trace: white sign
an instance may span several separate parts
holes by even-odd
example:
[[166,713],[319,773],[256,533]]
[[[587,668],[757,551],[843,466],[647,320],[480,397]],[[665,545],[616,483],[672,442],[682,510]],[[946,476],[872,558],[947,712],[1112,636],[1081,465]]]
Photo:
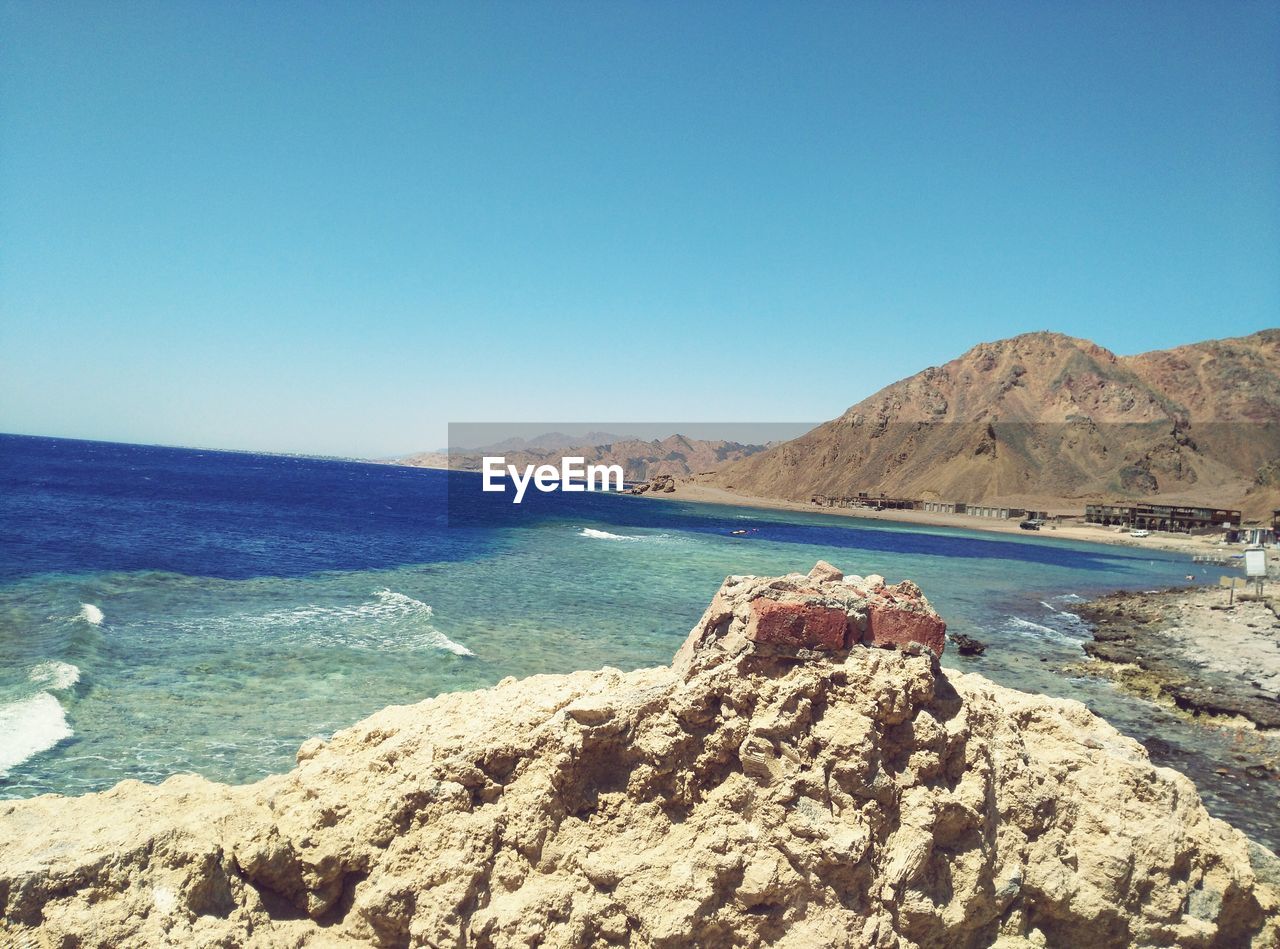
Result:
[[1245,561],[1246,576],[1251,579],[1258,578],[1263,578],[1267,577],[1266,554],[1265,549],[1256,548],[1254,549],[1246,549],[1244,553]]

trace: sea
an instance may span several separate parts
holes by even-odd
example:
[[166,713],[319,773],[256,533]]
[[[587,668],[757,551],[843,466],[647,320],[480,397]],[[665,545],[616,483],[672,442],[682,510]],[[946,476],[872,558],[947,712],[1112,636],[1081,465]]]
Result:
[[470,474],[351,461],[0,435],[0,799],[99,791],[127,778],[155,782],[182,771],[238,784],[290,769],[301,741],[335,732],[390,704],[409,704],[445,692],[487,687],[504,678],[613,666],[624,670],[668,662],[726,575],[804,572],[822,558],[851,573],[915,580],[953,630],[989,644],[982,657],[943,656],[944,668],[978,672],[1007,687],[1079,700],[1195,782],[1210,810],[1273,849],[1280,848],[1280,781],[1248,778],[1242,768],[1260,752],[1254,732],[1193,722],[1085,672],[1088,630],[1072,607],[1099,592],[1181,586],[1197,568],[1177,554],[1056,540],[1050,533],[1022,536],[600,493],[553,494],[494,518],[461,509],[482,493],[457,488]]

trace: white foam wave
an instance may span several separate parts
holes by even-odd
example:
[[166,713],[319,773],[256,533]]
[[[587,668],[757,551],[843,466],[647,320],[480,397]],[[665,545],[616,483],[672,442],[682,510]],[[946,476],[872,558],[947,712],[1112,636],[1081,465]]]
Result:
[[1077,619],[1073,622],[1069,617],[1074,617],[1074,613],[1064,612],[1054,612],[1052,622],[1057,622],[1060,616],[1065,621],[1066,629],[1055,626],[1050,626],[1019,616],[1011,616],[1005,622],[1005,629],[1019,635],[1031,635],[1040,639],[1047,639],[1057,643],[1068,643],[1079,648],[1080,640],[1089,638],[1089,628]]
[[38,663],[31,671],[29,675],[29,680],[48,689],[56,691],[70,688],[80,681],[80,669],[73,664],[55,660]]
[[665,533],[655,534],[629,535],[622,535],[591,528],[584,528],[579,531],[577,536],[593,539],[616,541],[627,541],[631,542],[650,541],[666,542],[671,540],[671,535]]
[[1085,598],[1074,593],[1067,593],[1052,598],[1055,602],[1068,603],[1074,603],[1085,602]]
[[64,710],[56,698],[50,692],[42,692],[24,700],[0,707],[0,733],[6,737],[0,745],[0,777],[7,776],[10,770],[37,754],[46,751],[74,734],[67,723]]
[[1008,626],[1018,629],[1031,631],[1042,634],[1057,634],[1058,631],[1048,626],[1029,620],[1019,617],[1010,617],[1007,623]]
[[1078,615],[1069,611],[1063,610],[1057,614],[1063,623],[1067,632],[1086,638],[1092,637],[1092,631],[1087,623]]
[[79,618],[92,625],[96,626],[101,625],[104,619],[104,615],[100,608],[93,604],[89,603],[82,603]]
[[343,645],[358,648],[388,648],[401,647],[437,649],[470,658],[475,654],[465,646],[452,640],[432,624],[433,611],[430,605],[390,589],[375,591],[373,600],[351,606],[328,607],[314,605],[264,614],[255,618],[251,625],[276,629],[298,629],[306,634],[307,641],[315,645]]
[[620,535],[605,531],[588,528],[584,528],[579,532],[579,536],[595,539],[611,540],[634,541],[644,539],[639,535]]
[[1059,612],[1059,610],[1048,602],[1041,600],[1043,601],[1039,601],[1041,605],[1052,612]]

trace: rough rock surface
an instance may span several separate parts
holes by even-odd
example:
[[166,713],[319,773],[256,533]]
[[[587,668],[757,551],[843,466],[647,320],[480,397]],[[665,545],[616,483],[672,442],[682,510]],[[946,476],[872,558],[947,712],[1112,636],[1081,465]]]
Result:
[[[599,945],[702,946],[1276,945],[1280,861],[1205,811],[1192,785],[1176,772],[1152,767],[1142,748],[1076,704],[1005,690],[976,675],[943,674],[927,648],[872,649],[854,639],[874,604],[926,618],[933,613],[914,588],[799,574],[778,579],[729,578],[670,667],[537,677],[385,710],[331,738],[304,743],[294,772],[232,788],[181,775],[154,787],[130,781],[102,794],[0,803],[0,943],[41,946]],[[845,647],[821,650],[799,642],[757,642],[745,635],[760,598],[793,608],[844,612]]]
[[480,448],[422,452],[390,460],[390,463],[419,467],[481,471],[485,455],[499,455],[522,470],[529,465],[550,464],[558,468],[564,456],[582,456],[586,465],[622,465],[627,482],[645,479],[664,480],[674,492],[673,477],[712,472],[720,466],[764,450],[764,446],[721,440],[704,440],[674,434],[662,439],[646,440],[602,432],[589,433],[580,437],[550,431],[530,440],[518,437]]
[[675,476],[668,474],[658,474],[647,480],[638,482],[629,489],[629,493],[638,495],[651,491],[655,493],[674,493],[676,489]]
[[1139,669],[1140,677],[1118,675],[1122,682],[1145,686],[1167,697],[1181,709],[1197,714],[1242,716],[1263,729],[1280,729],[1280,619],[1274,602],[1246,599],[1238,589],[1234,597],[1220,587],[1135,593],[1119,591],[1078,607],[1079,615],[1093,626],[1094,640],[1084,646],[1090,656],[1118,665],[1121,671]]
[[880,575],[848,576],[824,561],[819,561],[807,576],[796,574],[775,578],[732,576],[727,578],[673,662],[678,669],[695,662],[705,665],[723,660],[725,652],[735,653],[747,647],[759,654],[791,655],[814,651],[836,652],[860,644],[890,647],[940,658],[945,648],[945,624],[929,604],[916,584],[908,580],[889,587]]

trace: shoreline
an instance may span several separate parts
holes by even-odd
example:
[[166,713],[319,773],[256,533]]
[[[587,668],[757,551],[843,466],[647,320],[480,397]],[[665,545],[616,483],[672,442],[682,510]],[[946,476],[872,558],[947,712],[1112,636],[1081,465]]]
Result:
[[1233,599],[1226,588],[1215,586],[1134,593],[1120,590],[1078,606],[1076,611],[1092,628],[1093,639],[1083,647],[1092,660],[1090,673],[1104,675],[1131,691],[1211,722],[1232,721],[1260,733],[1280,737],[1280,607],[1274,599],[1243,596],[1238,590]]
[[[1002,520],[961,515],[905,510],[878,511],[860,508],[826,508],[804,502],[746,494],[696,482],[677,482],[675,492],[647,492],[635,497],[703,504],[712,504],[896,522],[926,527],[946,527],[1000,534],[1009,534],[1039,540],[1065,540],[1192,555],[1203,554],[1226,554],[1239,552],[1244,547],[1224,545],[1217,537],[1152,533],[1148,538],[1131,538],[1127,532],[1117,533],[1114,528],[1083,524],[1045,525],[1040,531],[1025,531],[1019,528],[1017,519]],[[1194,564],[1197,569],[1220,570],[1233,568],[1213,565]]]

